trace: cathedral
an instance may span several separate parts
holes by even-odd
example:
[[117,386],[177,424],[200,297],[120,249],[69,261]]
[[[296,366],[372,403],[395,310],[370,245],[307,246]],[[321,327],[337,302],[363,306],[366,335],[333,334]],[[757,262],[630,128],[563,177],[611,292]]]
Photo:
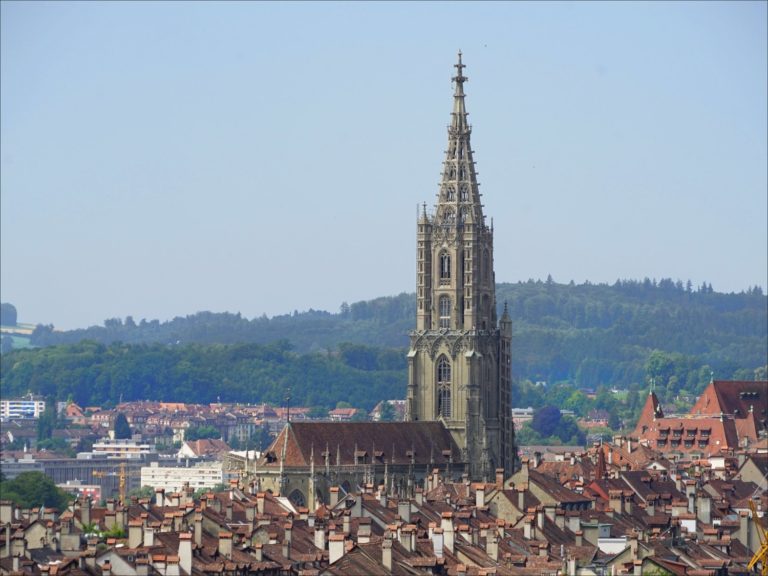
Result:
[[486,223],[478,187],[466,111],[462,60],[459,52],[446,154],[436,205],[429,213],[425,204],[417,221],[417,295],[416,326],[410,335],[405,423],[289,422],[251,470],[258,488],[286,494],[295,503],[312,507],[342,487],[346,492],[366,485],[381,486],[385,491],[410,497],[437,469],[446,477],[499,482],[514,472],[515,449],[511,409],[511,321],[505,308],[500,320],[497,316],[493,262],[493,228]]
[[428,213],[425,205],[417,224],[417,307],[416,328],[410,335],[406,419],[414,421],[441,421],[449,431],[464,454],[463,460],[469,463],[471,478],[491,478],[496,468],[504,468],[506,475],[512,472],[514,456],[514,435],[511,416],[511,321],[505,309],[501,319],[497,319],[493,262],[493,228],[486,223],[477,181],[465,101],[463,66],[459,52],[450,125],[448,129],[448,143],[437,200],[433,213]]

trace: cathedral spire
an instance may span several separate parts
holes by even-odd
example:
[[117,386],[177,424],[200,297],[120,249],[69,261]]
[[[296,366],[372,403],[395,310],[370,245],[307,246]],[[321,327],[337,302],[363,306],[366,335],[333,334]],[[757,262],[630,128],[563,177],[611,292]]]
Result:
[[464,82],[469,79],[463,75],[464,66],[462,62],[462,54],[460,50],[458,53],[458,63],[454,65],[457,70],[457,75],[452,78],[455,84],[454,101],[451,127],[453,131],[468,131],[467,116],[465,105],[465,96],[463,86]]
[[467,119],[468,115],[465,102],[464,84],[468,79],[463,73],[465,66],[462,61],[462,53],[459,51],[455,77],[451,78],[455,86],[451,116],[451,122],[448,128],[448,146],[444,163],[436,213],[438,220],[443,226],[473,224],[484,225],[476,174],[470,142],[471,128]]

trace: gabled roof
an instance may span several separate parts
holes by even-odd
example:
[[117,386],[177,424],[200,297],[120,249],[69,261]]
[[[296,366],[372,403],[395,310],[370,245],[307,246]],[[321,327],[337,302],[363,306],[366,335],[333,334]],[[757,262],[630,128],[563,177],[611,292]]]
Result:
[[338,454],[339,464],[348,465],[356,462],[401,464],[413,463],[417,465],[455,463],[461,462],[461,453],[449,432],[441,422],[289,422],[283,429],[259,462],[260,466],[278,466],[283,453],[285,453],[284,465],[291,467],[309,467],[313,453],[315,466],[324,466],[326,455],[331,466],[336,465]]
[[691,410],[691,414],[705,414],[718,415],[722,413],[738,418],[745,418],[750,411],[754,411],[757,421],[762,422],[768,418],[768,380],[761,381],[714,381],[709,384]]

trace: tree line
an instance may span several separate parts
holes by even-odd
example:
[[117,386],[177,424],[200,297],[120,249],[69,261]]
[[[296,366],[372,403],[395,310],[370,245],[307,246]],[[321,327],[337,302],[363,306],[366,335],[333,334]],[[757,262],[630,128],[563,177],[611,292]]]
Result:
[[[342,305],[339,312],[309,311],[248,320],[239,314],[202,312],[167,322],[112,318],[100,326],[61,332],[40,324],[31,338],[36,350],[16,350],[2,355],[3,396],[30,391],[61,399],[71,397],[83,405],[106,405],[129,399],[176,399],[193,397],[201,401],[269,402],[280,406],[285,400],[285,389],[291,388],[293,405],[332,407],[342,400],[370,410],[381,399],[401,398],[405,395],[407,334],[415,324],[415,295],[401,295]],[[699,393],[710,379],[751,379],[765,376],[768,353],[768,300],[759,287],[732,295],[715,292],[709,283],[698,286],[673,280],[619,280],[612,284],[562,284],[550,279],[497,285],[497,308],[507,307],[513,322],[513,405],[539,407],[547,403],[570,408],[579,416],[602,404],[622,420],[638,409],[636,397],[653,379],[662,401],[684,403]],[[630,396],[605,395],[608,389],[620,389]]]

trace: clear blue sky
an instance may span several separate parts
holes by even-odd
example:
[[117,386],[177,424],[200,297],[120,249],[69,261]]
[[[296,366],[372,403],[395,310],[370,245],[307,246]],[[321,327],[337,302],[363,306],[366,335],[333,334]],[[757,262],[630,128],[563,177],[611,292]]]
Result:
[[558,282],[613,282],[618,278],[669,278],[711,283],[716,291],[731,292],[766,283],[768,274],[766,2],[404,3],[2,2],[0,109],[1,148],[0,297],[17,306],[21,322],[51,323],[60,328],[85,327],[115,316],[163,320],[204,310],[239,312],[248,318],[314,308],[337,311],[341,303],[415,290],[415,233],[417,204],[434,202],[447,137],[456,51],[463,50],[473,145],[487,216],[494,219],[496,277],[501,283],[551,276]]

